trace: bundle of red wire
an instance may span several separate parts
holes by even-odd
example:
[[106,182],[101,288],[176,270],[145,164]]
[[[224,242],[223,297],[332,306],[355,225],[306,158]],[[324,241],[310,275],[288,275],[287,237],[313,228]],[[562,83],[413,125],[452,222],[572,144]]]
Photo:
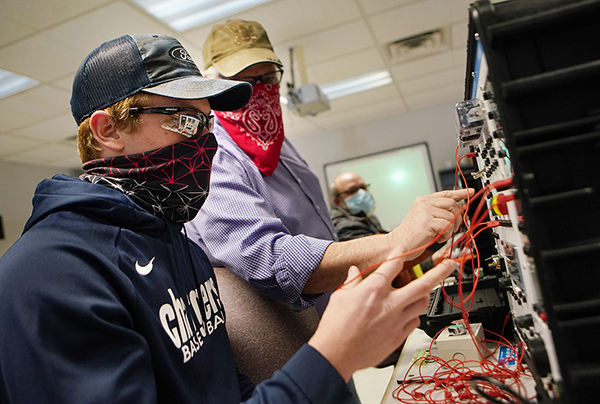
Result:
[[[486,335],[494,335],[498,337],[497,341],[486,340],[474,344],[483,360],[477,361],[463,361],[455,359],[448,361],[431,355],[433,344],[442,329],[431,342],[427,356],[415,360],[406,373],[404,379],[398,381],[399,385],[391,395],[401,403],[487,403],[530,403],[528,399],[524,398],[525,390],[522,377],[531,377],[523,363],[523,343],[513,345],[502,336],[504,328],[500,335],[485,329]],[[465,231],[459,238],[450,240],[444,252],[444,257],[449,257],[451,252],[456,249],[462,252],[461,256],[454,259],[460,264],[457,277],[458,295],[458,302],[452,301],[442,287],[445,300],[451,306],[461,310],[463,321],[471,337],[475,340],[469,321],[469,312],[472,308],[474,301],[473,297],[479,280],[479,272],[475,268],[482,268],[475,239],[483,230],[501,225],[498,220],[484,221],[489,217],[488,213],[494,206],[484,209],[486,199],[493,189],[504,190],[512,186],[512,179],[504,179],[487,185],[466,200],[465,204],[454,217],[452,221],[462,219]],[[471,261],[473,285],[470,293],[465,297],[462,288],[465,263]],[[387,261],[402,258],[423,250],[438,241],[445,229],[428,244],[399,256],[388,259]],[[467,182],[460,168],[460,161],[466,157],[474,157],[476,153],[468,153],[457,159],[458,147],[455,155],[457,179],[459,172],[465,185]],[[495,351],[502,346],[507,347],[512,354],[500,361],[495,360]],[[423,375],[422,367],[432,362],[439,366],[432,376]],[[470,219],[463,214],[480,195],[480,200]],[[360,276],[370,273],[382,263],[378,263],[364,270]],[[497,345],[492,352],[485,346],[484,342]],[[510,361],[516,364],[509,369],[506,365]],[[504,198],[504,203],[514,197]],[[503,326],[510,320],[508,315]],[[419,375],[410,377],[411,372]]]

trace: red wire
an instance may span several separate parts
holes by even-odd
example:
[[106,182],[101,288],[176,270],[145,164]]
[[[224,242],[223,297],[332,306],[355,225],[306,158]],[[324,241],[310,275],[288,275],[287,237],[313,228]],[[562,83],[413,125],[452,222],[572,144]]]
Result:
[[[392,393],[392,397],[405,404],[422,403],[435,404],[465,402],[476,404],[488,404],[487,400],[474,391],[468,381],[474,375],[484,375],[491,377],[512,388],[520,395],[525,389],[520,377],[531,377],[523,363],[525,351],[523,341],[513,346],[503,335],[510,316],[506,316],[500,335],[487,329],[485,331],[498,337],[498,341],[482,340],[482,344],[474,343],[482,359],[478,361],[462,361],[455,359],[448,361],[431,355],[434,343],[445,327],[436,334],[430,343],[428,356],[420,358],[412,363],[399,385]],[[458,286],[458,302],[451,301],[444,287],[442,287],[443,297],[451,307],[460,308],[463,320],[471,338],[475,341],[477,337],[473,333],[469,319],[469,314],[474,302],[473,298],[479,278],[480,259],[475,239],[482,231],[501,225],[497,220],[485,221],[494,204],[484,210],[486,198],[493,188],[505,189],[513,185],[510,180],[501,180],[484,187],[472,197],[468,197],[464,206],[452,220],[452,222],[480,196],[482,197],[469,221],[465,214],[463,221],[466,229],[463,235],[455,240],[453,236],[443,255],[457,247],[464,253],[456,260],[460,264],[457,282]],[[508,392],[488,383],[482,382],[477,385],[489,395],[510,402],[515,402]],[[463,296],[462,284],[464,264],[471,260],[473,272],[473,288],[467,296]],[[460,161],[466,157],[474,157],[475,153],[468,153],[458,159],[458,146],[455,153],[456,166],[455,183],[455,190],[458,171],[466,185],[466,180],[460,168]],[[499,362],[488,359],[502,346],[510,350],[508,357]],[[422,369],[428,362],[439,367],[431,376],[425,376]],[[493,342],[498,346],[491,352],[483,342]],[[433,243],[391,259],[396,259],[413,253],[429,246]],[[507,368],[506,364],[513,360],[517,363],[514,370]],[[416,368],[418,376],[409,377],[410,371]],[[481,370],[477,371],[470,368],[469,364],[479,366]],[[371,271],[377,265],[367,268],[363,273]]]

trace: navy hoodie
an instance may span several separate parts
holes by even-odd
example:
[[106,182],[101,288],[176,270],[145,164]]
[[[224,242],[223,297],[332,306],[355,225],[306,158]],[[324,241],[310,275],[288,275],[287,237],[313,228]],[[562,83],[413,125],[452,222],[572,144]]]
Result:
[[247,378],[237,372],[225,327],[225,315],[212,268],[204,252],[181,233],[182,226],[145,210],[124,194],[110,188],[61,175],[39,183],[33,201],[34,209],[21,237],[0,260],[0,401],[6,403],[238,403],[243,400],[259,403],[342,403],[351,397],[342,378],[322,355],[306,345],[271,379],[254,388]]

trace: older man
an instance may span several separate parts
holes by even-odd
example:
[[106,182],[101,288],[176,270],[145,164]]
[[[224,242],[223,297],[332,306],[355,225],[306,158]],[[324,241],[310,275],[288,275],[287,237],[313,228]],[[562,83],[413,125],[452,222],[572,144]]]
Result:
[[378,219],[373,213],[375,206],[375,201],[362,177],[355,173],[351,172],[344,172],[336,177],[331,187],[331,193],[333,205],[330,212],[338,237],[340,241],[350,240],[376,234],[384,234],[388,232],[383,229]]
[[211,178],[211,196],[202,210],[192,222],[185,225],[191,238],[204,248],[214,266],[225,267],[237,274],[262,293],[274,299],[282,301],[297,309],[309,308],[325,293],[336,289],[345,280],[348,266],[357,265],[361,270],[383,260],[400,244],[411,250],[425,245],[445,228],[441,241],[448,239],[461,222],[448,226],[459,209],[457,201],[467,197],[467,190],[437,192],[417,199],[402,224],[389,233],[339,243],[316,174],[305,162],[284,134],[279,91],[283,65],[275,53],[264,28],[256,21],[232,20],[213,28],[204,45],[203,52],[206,75],[247,82],[253,85],[253,97],[244,108],[236,111],[216,112],[215,135],[219,143]]

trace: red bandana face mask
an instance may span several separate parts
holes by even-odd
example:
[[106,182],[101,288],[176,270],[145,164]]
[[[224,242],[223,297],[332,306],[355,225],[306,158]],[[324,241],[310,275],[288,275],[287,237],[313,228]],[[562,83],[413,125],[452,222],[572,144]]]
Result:
[[182,223],[192,220],[198,212],[208,195],[212,160],[217,149],[217,144],[214,134],[210,133],[204,136],[151,151],[140,153],[93,160],[86,163],[83,168],[87,173],[80,175],[81,179],[116,189],[132,198],[154,213],[161,214],[173,222]]
[[241,109],[229,112],[214,111],[222,125],[232,138],[252,160],[264,176],[271,176],[277,167],[284,136],[283,124],[279,90],[279,85],[273,85],[260,82],[253,87],[253,96],[247,105]]

